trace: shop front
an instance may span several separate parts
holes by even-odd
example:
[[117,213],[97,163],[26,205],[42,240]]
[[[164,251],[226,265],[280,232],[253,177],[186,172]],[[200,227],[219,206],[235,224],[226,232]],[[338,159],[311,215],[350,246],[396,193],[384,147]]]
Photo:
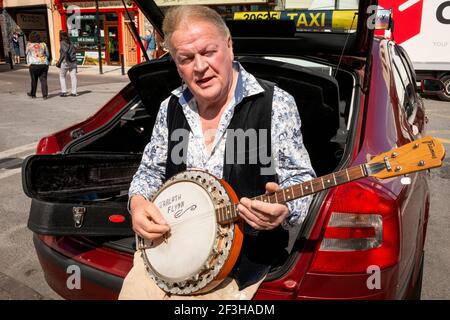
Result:
[[[102,60],[102,64],[113,65],[120,65],[122,57],[126,66],[131,66],[140,62],[140,49],[132,31],[132,23],[139,29],[139,19],[138,8],[129,1],[127,5],[128,15],[121,1],[103,1],[99,0],[99,23],[97,24],[97,18],[95,5],[95,1],[63,1],[58,4],[61,16],[61,24],[65,30],[69,33],[69,37],[76,47],[78,64],[89,65],[98,64],[98,41],[100,40]],[[97,26],[99,26],[99,31],[98,33]],[[97,38],[99,33],[100,39]]]
[[39,34],[41,39],[46,43],[49,48],[51,54],[52,45],[50,37],[48,16],[49,12],[46,5],[46,0],[25,0],[23,1],[14,0],[2,1],[2,11],[0,8],[0,38],[1,42],[0,47],[0,61],[8,57],[8,52],[13,52],[11,40],[13,33],[17,33],[19,37],[19,55],[25,62],[25,50],[26,42],[29,38],[31,34]]

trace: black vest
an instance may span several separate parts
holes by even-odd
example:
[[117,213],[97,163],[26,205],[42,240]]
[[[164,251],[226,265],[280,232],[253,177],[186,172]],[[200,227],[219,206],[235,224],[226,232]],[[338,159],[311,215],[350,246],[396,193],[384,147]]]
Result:
[[[239,197],[254,197],[265,193],[265,183],[270,182],[277,182],[273,161],[267,161],[268,157],[272,158],[271,151],[271,118],[274,84],[263,80],[257,80],[265,91],[257,95],[245,98],[235,107],[234,114],[227,129],[241,129],[245,132],[249,129],[255,129],[258,143],[258,150],[250,150],[249,137],[246,135],[245,151],[243,164],[236,152],[228,150],[233,135],[227,134],[223,173],[223,179],[229,183]],[[244,241],[240,256],[232,272],[232,276],[237,280],[240,290],[254,283],[267,274],[273,264],[280,260],[285,258],[288,241],[288,232],[280,227],[270,231],[258,231],[245,224],[245,232]],[[180,164],[175,164],[170,156],[174,147],[180,143],[188,144],[188,137],[184,136],[182,141],[171,141],[172,133],[177,129],[191,130],[177,97],[172,96],[168,103],[167,122],[169,136],[168,155],[166,163],[166,180],[178,173],[186,170],[186,154],[179,155],[185,160]],[[259,134],[261,129],[266,130],[266,139],[261,140]],[[187,145],[183,148],[177,147],[177,150],[187,150]],[[235,140],[234,147],[238,143],[234,134]],[[236,161],[226,161],[231,158]],[[263,176],[260,170],[265,170]]]

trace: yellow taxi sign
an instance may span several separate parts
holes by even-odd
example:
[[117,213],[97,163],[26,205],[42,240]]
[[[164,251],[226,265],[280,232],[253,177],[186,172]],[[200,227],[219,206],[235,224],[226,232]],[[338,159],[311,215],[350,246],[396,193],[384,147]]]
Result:
[[296,10],[294,11],[270,11],[248,12],[235,12],[233,18],[235,20],[290,20],[294,22],[298,31],[345,31],[356,30],[357,22],[357,10]]
[[357,11],[347,10],[343,10],[345,11],[335,11],[333,12],[332,21],[332,29],[335,30],[356,30],[358,18]]
[[258,12],[235,12],[233,18],[235,20],[264,20],[273,19],[280,20],[281,12],[277,11],[260,11]]

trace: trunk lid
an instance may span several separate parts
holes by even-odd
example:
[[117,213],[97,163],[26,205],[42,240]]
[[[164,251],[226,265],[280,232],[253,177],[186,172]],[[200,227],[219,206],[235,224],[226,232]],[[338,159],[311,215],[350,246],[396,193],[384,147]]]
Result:
[[[329,54],[343,54],[358,56],[366,56],[370,48],[370,42],[373,38],[377,13],[377,6],[378,0],[360,0],[359,2],[353,1],[346,1],[352,4],[346,6],[346,10],[336,10],[332,8],[343,8],[339,5],[339,1],[323,1],[324,6],[319,6],[316,1],[297,1],[284,1],[280,10],[265,2],[263,6],[250,6],[257,11],[239,11],[243,6],[236,5],[232,6],[213,6],[225,19],[230,29],[234,45],[234,49],[237,54],[268,54],[301,55],[314,53]],[[213,5],[215,1],[189,1],[135,0],[136,4],[158,32],[162,35],[162,24],[164,17],[163,11],[172,5],[208,4]],[[259,9],[264,7],[264,11]]]

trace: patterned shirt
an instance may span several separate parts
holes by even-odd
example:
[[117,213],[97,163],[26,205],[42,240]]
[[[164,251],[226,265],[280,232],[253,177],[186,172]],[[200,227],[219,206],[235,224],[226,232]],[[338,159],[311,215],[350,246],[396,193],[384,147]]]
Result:
[[[171,93],[177,97],[186,118],[191,129],[187,151],[186,168],[200,168],[222,179],[227,130],[234,112],[234,108],[246,97],[252,96],[264,91],[254,76],[245,71],[239,63],[235,61],[234,66],[238,71],[238,79],[233,99],[226,107],[222,115],[212,144],[207,149],[202,129],[201,120],[197,110],[196,101],[188,88],[179,87]],[[272,144],[272,155],[280,187],[284,188],[315,178],[315,173],[311,166],[309,156],[302,142],[302,135],[300,130],[301,122],[295,101],[291,95],[275,86],[272,104],[271,138]],[[164,180],[168,146],[167,110],[170,97],[162,103],[156,119],[150,143],[146,146],[141,163],[132,181],[129,192],[129,197],[138,194],[150,199],[161,186]],[[306,216],[312,196],[302,198],[288,202],[289,213],[282,225],[285,229],[303,222]]]
[[41,64],[48,65],[49,63],[49,52],[47,46],[44,42],[40,42],[42,43],[28,43],[26,47],[26,51],[27,63],[30,64]]

